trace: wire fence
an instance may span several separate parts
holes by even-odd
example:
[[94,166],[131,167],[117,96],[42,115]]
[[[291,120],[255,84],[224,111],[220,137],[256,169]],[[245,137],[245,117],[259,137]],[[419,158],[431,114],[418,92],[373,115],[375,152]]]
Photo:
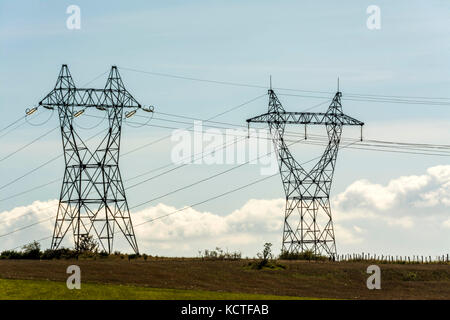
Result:
[[423,264],[438,263],[447,264],[450,262],[450,258],[449,254],[445,254],[432,256],[420,255],[405,256],[399,255],[380,255],[367,253],[363,253],[357,254],[354,253],[350,254],[339,254],[335,256],[335,261],[342,262],[364,262],[385,263],[408,264]]

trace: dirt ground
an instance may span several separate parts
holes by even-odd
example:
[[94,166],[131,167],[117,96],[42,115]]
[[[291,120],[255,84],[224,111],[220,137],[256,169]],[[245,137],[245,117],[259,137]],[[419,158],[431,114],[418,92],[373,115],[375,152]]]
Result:
[[265,294],[305,297],[350,299],[450,299],[450,265],[420,265],[380,264],[381,272],[381,290],[367,290],[366,281],[370,274],[365,273],[369,263],[345,262],[335,263],[329,262],[279,261],[287,268],[278,270],[252,270],[246,267],[249,261],[203,261],[199,259],[153,259],[145,260],[116,260],[112,259],[96,260],[62,260],[44,261],[22,260],[0,260],[0,278],[9,279],[44,279],[62,281],[67,280],[66,268],[72,264],[80,265],[82,282],[99,283],[126,284],[158,288],[189,289]]

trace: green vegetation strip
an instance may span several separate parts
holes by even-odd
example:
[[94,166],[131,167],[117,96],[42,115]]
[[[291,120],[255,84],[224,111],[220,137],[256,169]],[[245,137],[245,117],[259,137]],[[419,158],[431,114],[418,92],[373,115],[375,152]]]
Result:
[[0,279],[0,300],[15,300],[19,299],[30,300],[74,300],[78,299],[95,300],[121,300],[125,299],[130,300],[303,300],[312,298],[305,298],[286,296],[255,294],[221,292],[197,290],[164,289],[160,288],[152,288],[135,286],[86,283],[81,283],[81,290],[69,290],[63,282],[39,280],[20,280]]

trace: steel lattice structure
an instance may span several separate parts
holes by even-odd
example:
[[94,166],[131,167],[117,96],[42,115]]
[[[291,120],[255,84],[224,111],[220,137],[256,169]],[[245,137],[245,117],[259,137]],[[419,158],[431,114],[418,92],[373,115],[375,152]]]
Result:
[[[280,173],[286,197],[286,202],[282,243],[282,252],[294,253],[310,251],[317,255],[326,255],[334,259],[336,253],[335,237],[330,206],[330,191],[343,125],[355,125],[363,127],[364,123],[344,114],[342,110],[341,98],[342,94],[338,91],[335,95],[326,113],[294,112],[286,112],[273,90],[269,89],[269,99],[268,112],[264,114],[246,120],[248,124],[252,122],[261,123],[268,123],[273,142],[277,153]],[[328,136],[328,142],[325,151],[315,166],[308,173],[294,158],[284,140],[285,128],[287,124],[325,125]]]
[[[124,108],[131,109],[130,115],[140,108],[146,111],[153,111],[144,109],[125,88],[116,66],[112,67],[104,89],[82,88],[77,89],[67,66],[63,64],[54,89],[38,104],[48,109],[57,108],[59,116],[65,163],[65,170],[51,245],[51,249],[57,249],[71,227],[73,235],[75,247],[78,251],[82,238],[91,235],[96,236],[103,250],[111,253],[113,249],[114,234],[120,231],[125,237],[135,253],[139,252],[120,172],[119,163],[120,141]],[[108,131],[94,152],[89,149],[74,129],[74,119],[82,114],[86,108],[95,108],[107,113],[109,124]]]

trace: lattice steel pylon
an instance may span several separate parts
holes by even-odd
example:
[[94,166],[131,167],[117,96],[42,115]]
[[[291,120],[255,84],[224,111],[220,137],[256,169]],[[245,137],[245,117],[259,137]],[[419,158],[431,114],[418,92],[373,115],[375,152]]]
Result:
[[[310,251],[317,255],[325,255],[334,259],[336,255],[336,244],[330,205],[330,191],[343,125],[357,125],[362,127],[364,123],[344,114],[342,110],[341,98],[342,93],[338,91],[335,95],[326,113],[296,112],[286,112],[271,87],[268,91],[269,99],[268,112],[246,120],[249,126],[251,122],[268,124],[277,155],[280,173],[286,197],[286,202],[282,243],[282,252],[295,253]],[[284,137],[285,128],[287,124],[325,125],[328,136],[328,142],[325,151],[315,166],[308,173],[294,158],[285,142]]]
[[[143,108],[125,88],[116,66],[112,67],[104,89],[84,88],[77,88],[67,66],[63,64],[54,89],[40,101],[38,105],[50,109],[57,108],[59,116],[65,163],[65,169],[51,245],[51,249],[57,249],[71,227],[75,246],[78,251],[82,238],[91,235],[96,236],[102,249],[110,253],[113,249],[114,233],[121,232],[135,253],[139,252],[119,167],[119,158],[122,123],[124,115],[124,109],[131,109],[124,116],[133,115],[138,108],[152,113],[153,107]],[[94,108],[107,113],[109,124],[107,132],[94,152],[89,149],[74,129],[74,120],[88,108]]]

